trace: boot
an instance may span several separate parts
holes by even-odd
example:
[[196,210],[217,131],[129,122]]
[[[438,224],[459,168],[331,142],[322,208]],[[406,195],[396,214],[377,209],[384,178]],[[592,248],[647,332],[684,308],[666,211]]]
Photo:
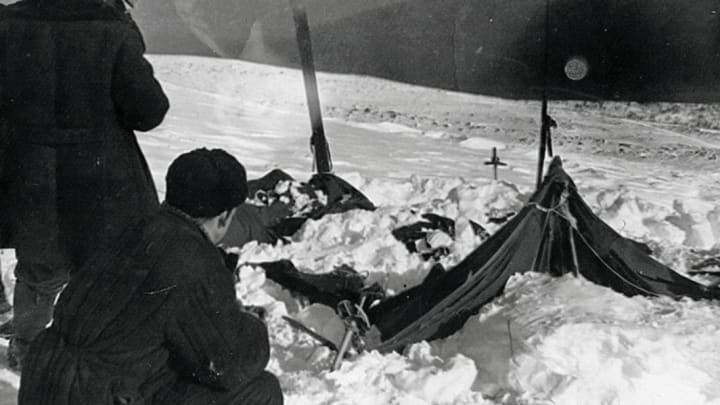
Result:
[[12,318],[11,318],[1,325],[0,326],[0,338],[10,338],[14,337],[15,333],[15,329],[13,323]]
[[49,323],[52,320],[55,294],[49,295],[45,295],[37,293],[25,283],[18,280],[15,287],[14,298],[14,308],[13,325],[15,330],[15,334],[8,349],[8,362],[15,365],[15,369],[19,370],[22,366],[23,360],[30,344],[33,340]]
[[22,362],[26,355],[30,344],[29,342],[20,341],[16,338],[11,338],[9,344],[7,354],[8,367],[15,372],[20,373],[22,366]]
[[1,280],[0,282],[0,315],[4,314],[10,311],[12,308],[11,304],[8,302],[7,297],[5,293],[5,289],[3,284]]

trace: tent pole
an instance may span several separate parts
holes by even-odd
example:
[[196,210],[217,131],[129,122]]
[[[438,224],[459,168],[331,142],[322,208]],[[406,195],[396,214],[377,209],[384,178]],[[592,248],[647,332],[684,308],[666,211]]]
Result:
[[545,15],[545,28],[544,49],[543,72],[542,102],[541,109],[541,126],[538,155],[538,161],[536,183],[536,190],[539,189],[542,181],[546,149],[549,142],[549,138],[550,120],[547,113],[548,105],[548,97],[547,92],[548,82],[547,78],[548,74],[549,54],[550,22],[550,0],[546,0]]
[[577,253],[574,237],[573,232],[574,229],[570,223],[569,225],[569,239],[571,250],[573,262],[574,270],[574,274],[577,278],[580,273],[579,263]]

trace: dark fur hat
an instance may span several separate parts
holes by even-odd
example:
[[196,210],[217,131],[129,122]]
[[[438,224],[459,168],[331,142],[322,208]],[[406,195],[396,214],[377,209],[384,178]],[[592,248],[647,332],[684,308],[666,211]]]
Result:
[[244,202],[247,196],[247,181],[245,168],[233,156],[221,149],[210,149],[202,148],[185,153],[179,156],[171,163],[166,176],[166,203],[178,209],[195,218],[211,218]]

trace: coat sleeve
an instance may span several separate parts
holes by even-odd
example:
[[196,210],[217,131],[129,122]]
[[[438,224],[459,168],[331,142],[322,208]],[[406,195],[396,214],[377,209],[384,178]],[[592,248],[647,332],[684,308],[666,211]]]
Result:
[[129,129],[144,131],[151,130],[160,124],[164,118],[169,108],[169,101],[160,84],[155,78],[152,67],[144,57],[145,46],[141,34],[134,25],[128,23],[127,35],[118,52],[114,68],[112,83],[112,95],[116,110],[121,124]]
[[251,379],[260,374],[266,367],[269,357],[269,346],[267,329],[264,323],[255,316],[242,310],[236,298],[232,273],[225,269],[217,252],[205,252],[205,260],[196,260],[201,254],[194,254],[194,259],[184,262],[185,269],[200,275],[176,291],[173,299],[176,303],[175,316],[169,323],[167,333],[173,358],[183,374],[194,379],[198,382],[215,388],[226,389],[236,386],[239,382]]

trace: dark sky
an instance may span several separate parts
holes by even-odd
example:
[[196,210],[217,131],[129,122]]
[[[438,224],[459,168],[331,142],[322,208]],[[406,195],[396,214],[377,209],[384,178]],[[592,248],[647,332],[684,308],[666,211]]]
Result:
[[[321,70],[371,75],[412,83],[513,98],[537,98],[546,80],[552,98],[576,98],[650,101],[665,100],[712,102],[720,101],[720,0],[551,0],[550,47],[547,75],[544,76],[545,2],[538,0],[365,0],[361,3],[345,0],[305,0],[311,27],[316,66]],[[149,52],[239,57],[274,64],[297,66],[298,56],[291,17],[285,0],[197,0],[180,18],[174,0],[139,0],[134,15],[145,35]],[[581,80],[570,80],[567,71],[585,73]],[[253,44],[253,52],[243,52],[249,38]],[[574,70],[565,67],[570,60],[574,61]],[[0,0],[4,5],[14,1]]]

